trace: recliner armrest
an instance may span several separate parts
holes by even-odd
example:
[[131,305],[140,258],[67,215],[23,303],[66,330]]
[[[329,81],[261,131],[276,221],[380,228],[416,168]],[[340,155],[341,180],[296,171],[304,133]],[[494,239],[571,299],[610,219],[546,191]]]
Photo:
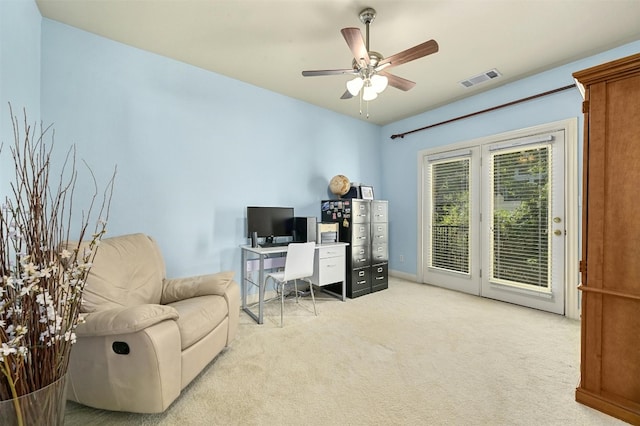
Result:
[[234,275],[234,271],[228,271],[217,273],[186,278],[170,279],[164,279],[161,300],[161,304],[166,304],[194,297],[208,295],[217,295],[224,296],[230,283]]
[[146,304],[128,307],[118,307],[92,313],[86,314],[84,322],[79,324],[76,329],[76,333],[78,337],[91,336],[102,336],[132,333],[142,330],[155,324],[167,320],[174,320],[178,318],[179,314],[173,307],[154,304]]

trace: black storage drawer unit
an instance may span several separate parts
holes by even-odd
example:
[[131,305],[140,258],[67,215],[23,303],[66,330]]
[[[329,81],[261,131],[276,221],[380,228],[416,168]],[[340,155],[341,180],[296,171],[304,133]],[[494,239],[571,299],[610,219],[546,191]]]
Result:
[[371,272],[369,267],[363,268],[355,269],[349,274],[351,277],[351,289],[347,291],[350,293],[350,298],[353,298],[367,294],[371,292]]
[[346,275],[347,279],[346,286],[347,296],[351,298],[358,297],[376,291],[388,288],[388,202],[384,200],[342,199],[338,200],[325,200],[321,202],[321,222],[339,222],[339,240],[350,243],[347,249]]
[[382,264],[374,265],[371,267],[372,273],[371,283],[372,285],[372,292],[373,292],[389,288],[388,287],[388,266],[387,262]]

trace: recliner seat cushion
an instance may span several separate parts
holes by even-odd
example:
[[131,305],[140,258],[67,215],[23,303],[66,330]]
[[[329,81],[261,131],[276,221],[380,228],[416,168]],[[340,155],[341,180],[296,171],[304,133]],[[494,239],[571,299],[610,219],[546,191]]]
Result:
[[176,321],[180,332],[181,340],[181,350],[185,349],[197,342],[209,333],[222,322],[228,313],[227,303],[224,297],[213,295],[208,296],[200,296],[171,303],[166,305],[172,307],[178,311],[179,317]]

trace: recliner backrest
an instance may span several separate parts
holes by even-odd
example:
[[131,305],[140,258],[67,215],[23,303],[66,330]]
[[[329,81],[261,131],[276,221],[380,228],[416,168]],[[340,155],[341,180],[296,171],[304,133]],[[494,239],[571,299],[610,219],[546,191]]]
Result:
[[162,283],[166,274],[164,261],[157,243],[149,236],[139,233],[103,239],[98,248],[85,288],[81,308],[82,312],[94,312],[120,306],[124,307],[145,304],[159,304],[162,290]]

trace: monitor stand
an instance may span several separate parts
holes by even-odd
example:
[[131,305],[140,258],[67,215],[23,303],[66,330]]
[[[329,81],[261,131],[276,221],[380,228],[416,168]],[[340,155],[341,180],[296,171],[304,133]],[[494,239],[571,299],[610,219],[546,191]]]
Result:
[[274,238],[275,240],[274,236],[269,236],[265,238],[265,243],[269,244],[273,244],[274,242]]

